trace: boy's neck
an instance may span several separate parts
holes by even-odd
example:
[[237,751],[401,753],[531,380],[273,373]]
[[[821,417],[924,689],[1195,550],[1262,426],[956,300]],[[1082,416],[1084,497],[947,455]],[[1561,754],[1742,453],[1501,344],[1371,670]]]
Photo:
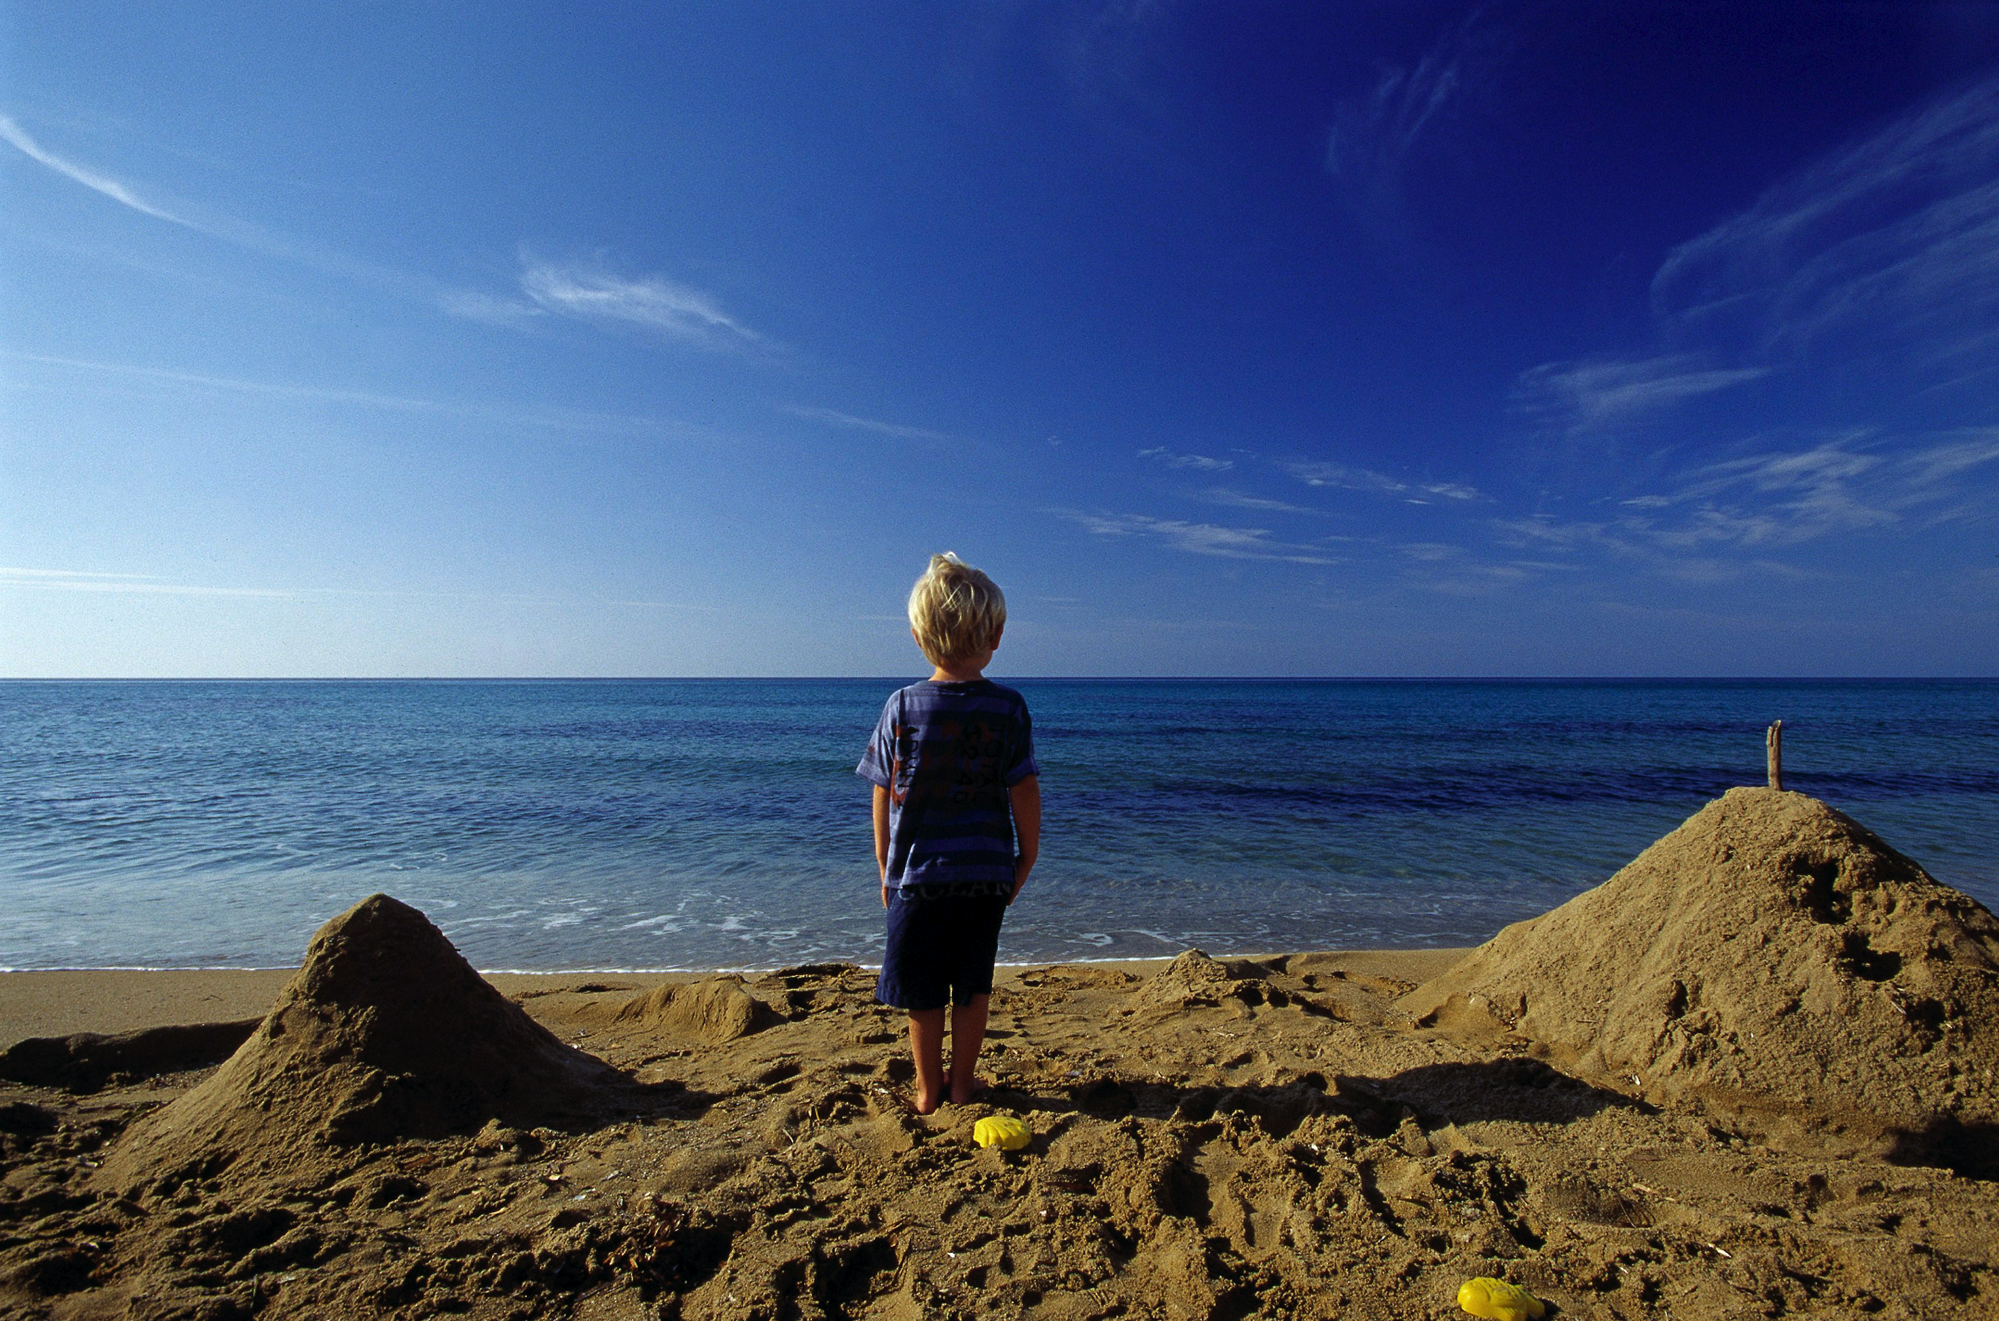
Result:
[[929,682],[956,682],[965,683],[981,681],[984,677],[983,670],[990,662],[991,653],[987,652],[955,662],[936,664]]

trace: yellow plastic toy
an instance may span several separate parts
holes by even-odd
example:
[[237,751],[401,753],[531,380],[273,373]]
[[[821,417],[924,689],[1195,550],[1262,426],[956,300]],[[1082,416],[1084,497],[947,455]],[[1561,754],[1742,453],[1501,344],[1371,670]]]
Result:
[[1460,1288],[1457,1299],[1458,1305],[1462,1311],[1486,1321],[1528,1321],[1544,1317],[1546,1306],[1522,1288],[1502,1280],[1486,1277],[1467,1280]]
[[1018,1150],[1028,1146],[1032,1138],[1031,1130],[1020,1120],[1006,1114],[979,1119],[974,1125],[973,1138],[980,1147],[998,1147],[1003,1150]]

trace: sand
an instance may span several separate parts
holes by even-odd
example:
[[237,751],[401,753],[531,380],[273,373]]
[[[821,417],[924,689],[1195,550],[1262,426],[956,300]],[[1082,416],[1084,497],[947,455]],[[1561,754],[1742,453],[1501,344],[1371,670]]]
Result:
[[0,973],[0,1050],[26,1038],[58,1038],[80,1033],[118,1034],[158,1027],[261,1018],[295,970],[181,972],[104,970]]
[[[1989,1316],[1999,1299],[1999,1184],[1988,1181],[1982,1024],[1827,1039],[1813,1014],[1851,994],[1973,996],[1991,983],[1979,969],[1986,914],[1815,803],[1729,799],[1695,819],[1592,896],[1473,951],[1301,956],[1013,969],[995,994],[984,1101],[915,1117],[900,1016],[870,1003],[871,975],[845,964],[696,980],[601,976],[464,981],[461,960],[399,912],[395,984],[426,1007],[399,1020],[368,979],[329,976],[311,956],[227,1065],[0,1086],[0,1314],[42,1317],[1052,1317],[1454,1317],[1457,1284],[1476,1274],[1515,1280],[1570,1317]],[[1743,880],[1713,845],[1755,841],[1748,872],[1793,848],[1826,884],[1703,920],[1675,905],[1718,906]],[[1713,1014],[1707,1037],[1797,1025],[1797,1038],[1750,1062],[1684,1032],[1693,1012]],[[980,1150],[969,1140],[974,1121],[995,1111],[1019,1115],[1035,1132],[1026,1151]],[[383,1092],[367,1068],[427,1103],[375,1108],[360,1126],[326,1122]],[[1796,920],[1832,929],[1821,943],[1776,938],[1744,956],[1742,933]],[[133,1011],[105,1025],[129,1032],[173,1024],[202,974],[187,974],[157,1023]],[[1956,1146],[1882,1142],[1944,1117],[1958,1122]],[[1855,1052],[1898,1051],[1866,1082],[1840,1072]],[[1685,991],[1679,1014],[1658,1003],[1669,962]],[[498,1054],[464,1046],[467,1023],[511,1046]],[[1914,912],[1936,939],[1907,944]],[[1804,977],[1806,995],[1762,964]]]
[[1537,919],[1517,924],[1401,1003],[1419,1021],[1480,1039],[1511,1032],[1532,1043],[1533,1054],[1579,1076],[1626,1078],[1645,1099],[1757,1123],[1771,1139],[1816,1147],[1844,1133],[1849,1146],[1885,1150],[1954,1143],[1970,1161],[1999,1129],[1999,920],[1973,900],[1941,884],[1854,820],[1803,794],[1742,787],[1709,805],[1605,883]]
[[194,1179],[219,1178],[231,1184],[312,1181],[342,1149],[401,1140],[446,1137],[493,1119],[515,1127],[584,1127],[605,1113],[629,1113],[650,1103],[652,1091],[593,1056],[567,1045],[482,979],[421,912],[378,894],[325,925],[313,938],[301,967],[248,1038],[201,1085],[133,1125],[93,1179],[94,1187],[117,1192],[176,1187]]

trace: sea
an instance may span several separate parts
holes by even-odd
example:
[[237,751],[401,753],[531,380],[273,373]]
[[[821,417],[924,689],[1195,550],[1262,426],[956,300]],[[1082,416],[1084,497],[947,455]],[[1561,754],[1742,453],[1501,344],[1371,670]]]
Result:
[[[757,969],[835,960],[878,961],[882,934],[866,785],[853,771],[886,696],[907,680],[0,682],[0,968],[273,968],[295,965],[317,926],[377,890],[419,907],[483,970]],[[1045,807],[1042,861],[1004,925],[1003,962],[1160,957],[1195,946],[1211,953],[1468,946],[1597,884],[1728,787],[1764,782],[1764,728],[1783,719],[1786,784],[1850,813],[1947,883],[1999,908],[1999,681],[1395,681],[1006,679],[1032,708]]]

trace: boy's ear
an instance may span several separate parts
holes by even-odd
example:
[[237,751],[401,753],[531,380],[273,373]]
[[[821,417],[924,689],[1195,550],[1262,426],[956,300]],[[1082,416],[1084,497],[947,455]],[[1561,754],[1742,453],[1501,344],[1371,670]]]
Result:
[[1004,633],[1004,625],[1002,624],[992,635],[990,650],[996,650],[999,646]]

